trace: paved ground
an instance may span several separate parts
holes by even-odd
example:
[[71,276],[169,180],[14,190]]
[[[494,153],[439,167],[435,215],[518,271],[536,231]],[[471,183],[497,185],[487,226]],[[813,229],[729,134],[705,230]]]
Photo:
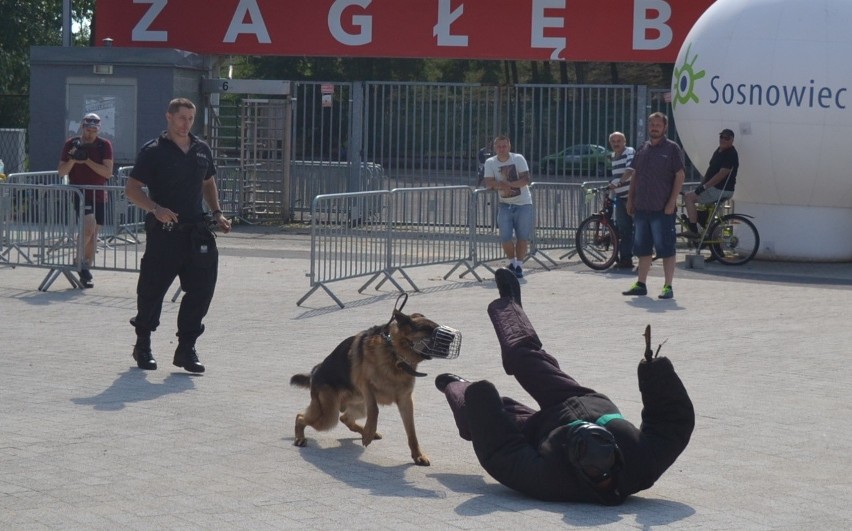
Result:
[[852,518],[852,371],[849,364],[852,267],[848,264],[777,264],[757,262],[737,269],[712,264],[704,271],[677,269],[674,301],[658,301],[660,266],[655,265],[650,285],[654,297],[627,299],[619,294],[634,280],[631,275],[593,272],[575,264],[548,271],[532,266],[523,285],[525,307],[551,353],[579,380],[612,396],[627,418],[638,422],[641,410],[635,372],[643,350],[642,330],[650,322],[655,344],[667,340],[660,353],[672,358],[693,398],[699,418],[689,448],[656,485],[615,508],[528,500],[492,481],[477,464],[471,446],[456,436],[447,406],[432,384],[435,375],[451,370],[469,378],[490,378],[505,394],[527,399],[513,379],[502,374],[485,305],[497,295],[494,282],[441,277],[450,269],[442,266],[408,270],[422,291],[411,295],[406,310],[421,312],[464,331],[462,355],[457,360],[427,362],[419,367],[430,375],[417,383],[416,421],[421,442],[433,462],[430,468],[412,464],[396,409],[382,408],[378,425],[386,437],[365,449],[344,427],[321,433],[310,431],[308,448],[292,447],[294,416],[309,403],[306,391],[288,386],[290,375],[311,369],[346,335],[387,320],[397,296],[387,282],[380,291],[357,292],[364,279],[330,285],[347,306],[342,310],[320,290],[299,307],[294,303],[308,291],[309,244],[304,236],[244,228],[219,240],[223,253],[218,291],[198,350],[209,372],[197,377],[171,367],[177,306],[168,303],[153,346],[161,368],[154,373],[138,370],[130,358],[136,274],[97,272],[95,289],[74,292],[60,278],[47,294],[36,291],[44,270],[0,268],[0,528],[11,529],[514,529],[599,528],[790,529],[848,529]]

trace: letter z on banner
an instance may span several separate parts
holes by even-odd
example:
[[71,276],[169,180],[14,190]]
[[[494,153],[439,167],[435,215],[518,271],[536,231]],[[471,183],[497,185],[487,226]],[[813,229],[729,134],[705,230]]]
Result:
[[213,10],[210,0],[102,0],[97,3],[97,42],[111,37],[116,47],[168,47],[206,54],[361,57],[451,58],[639,62],[674,62],[685,36],[712,0],[217,0]]

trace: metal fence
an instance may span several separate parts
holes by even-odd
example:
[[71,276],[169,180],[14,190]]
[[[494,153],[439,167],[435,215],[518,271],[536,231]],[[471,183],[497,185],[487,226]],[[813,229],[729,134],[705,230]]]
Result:
[[[535,234],[530,246],[530,257],[546,268],[550,265],[558,265],[558,260],[573,257],[576,231],[580,224],[592,211],[589,204],[585,200],[585,193],[581,184],[565,183],[534,182],[530,186],[535,213]],[[554,251],[568,251],[557,256]]]
[[81,287],[71,272],[81,270],[82,240],[76,237],[82,224],[82,211],[75,210],[74,205],[82,203],[83,197],[81,190],[67,186],[52,186],[0,183],[0,265],[18,267],[37,267],[49,270],[38,289],[46,291],[59,275],[65,275],[73,287]]
[[4,167],[1,173],[8,175],[14,173],[22,172],[25,170],[26,154],[26,129],[10,128],[0,128],[0,160],[4,162]]
[[36,172],[10,175],[7,183],[0,184],[0,266],[48,268],[49,272],[38,289],[47,290],[60,275],[64,275],[75,289],[83,286],[72,273],[79,272],[82,266],[82,245],[81,230],[83,219],[82,210],[78,208],[84,196],[98,190],[106,195],[106,219],[99,232],[94,263],[88,265],[93,270],[138,271],[144,249],[143,211],[130,203],[125,195],[123,186],[70,186],[62,183],[64,179],[55,172]]
[[[460,278],[470,274],[481,281],[476,269],[483,267],[494,273],[490,263],[504,258],[496,222],[498,199],[494,191],[463,186],[397,188],[393,190],[321,195],[314,199],[311,212],[311,265],[309,274],[311,289],[296,303],[300,305],[319,289],[323,290],[341,307],[345,306],[327,285],[333,282],[360,277],[370,277],[359,289],[359,294],[375,282],[377,290],[387,280],[399,291],[406,291],[394,277],[399,275],[416,291],[420,291],[406,271],[415,267],[444,264],[450,266],[444,279],[459,271]],[[585,191],[579,184],[537,182],[532,185],[537,224],[530,247],[530,257],[549,269],[544,260],[554,266],[572,255],[578,223],[593,211],[584,201]],[[555,258],[546,253],[556,250],[570,251]]]
[[[608,133],[617,130],[624,132],[634,145],[643,141],[645,132],[639,125],[651,109],[672,113],[662,91],[650,91],[647,87],[628,85],[534,85],[496,86],[457,83],[377,82],[328,83],[322,82],[293,82],[289,139],[291,155],[289,199],[290,220],[310,222],[311,202],[318,195],[398,188],[461,185],[476,185],[477,153],[499,133],[511,136],[514,151],[524,154],[530,164],[534,180],[561,183],[576,183],[605,176],[607,165],[599,160],[589,165],[547,165],[544,160],[569,147],[589,144],[608,147]],[[242,100],[227,99],[212,114],[218,118],[212,145],[220,166],[239,168],[231,178],[220,177],[220,181],[234,184],[222,187],[235,198],[233,214],[249,222],[280,221],[285,208],[282,169],[260,157],[243,160],[241,153],[256,152],[257,134],[246,131],[273,131],[277,134],[263,143],[267,150],[279,151],[282,102],[247,97]],[[240,116],[251,115],[251,128],[239,127]],[[332,85],[331,99],[322,95]],[[254,151],[239,147],[248,144]]]
[[[640,125],[649,112],[662,111],[670,117],[669,137],[679,140],[667,89],[652,89],[639,85],[526,85],[504,86],[456,83],[382,82],[337,83],[300,81],[291,83],[292,101],[246,97],[222,97],[211,103],[207,136],[218,162],[223,211],[246,222],[310,222],[311,203],[317,195],[409,187],[476,185],[476,154],[501,132],[511,136],[514,151],[524,154],[530,164],[533,180],[560,183],[576,183],[604,176],[606,165],[550,166],[543,161],[570,146],[592,144],[607,147],[609,133],[618,129],[626,134],[630,145],[640,145],[646,133]],[[0,129],[0,156],[6,164],[6,174],[23,171],[25,129]],[[701,173],[687,160],[687,180],[699,180]],[[285,181],[282,160],[289,146],[289,181]],[[332,85],[331,99],[322,96]]]

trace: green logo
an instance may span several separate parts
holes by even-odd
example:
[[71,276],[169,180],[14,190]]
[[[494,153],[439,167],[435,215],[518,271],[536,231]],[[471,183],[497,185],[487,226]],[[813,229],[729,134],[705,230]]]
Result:
[[694,90],[696,81],[704,77],[706,73],[704,70],[696,72],[694,68],[694,64],[698,57],[696,54],[690,61],[689,55],[691,48],[691,43],[685,54],[683,64],[674,70],[674,78],[675,82],[674,93],[672,100],[672,106],[673,110],[678,104],[685,104],[692,100],[697,103],[700,101]]

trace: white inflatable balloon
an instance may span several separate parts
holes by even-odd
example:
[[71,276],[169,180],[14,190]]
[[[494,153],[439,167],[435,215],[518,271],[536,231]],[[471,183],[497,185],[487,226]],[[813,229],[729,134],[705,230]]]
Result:
[[725,128],[734,130],[740,161],[735,197],[736,211],[752,215],[762,238],[758,257],[769,259],[828,261],[852,260],[852,67],[848,66],[852,48],[852,0],[717,0],[699,19],[686,38],[677,58],[672,88],[673,115],[683,147],[698,169],[704,172],[718,143],[718,133]]

